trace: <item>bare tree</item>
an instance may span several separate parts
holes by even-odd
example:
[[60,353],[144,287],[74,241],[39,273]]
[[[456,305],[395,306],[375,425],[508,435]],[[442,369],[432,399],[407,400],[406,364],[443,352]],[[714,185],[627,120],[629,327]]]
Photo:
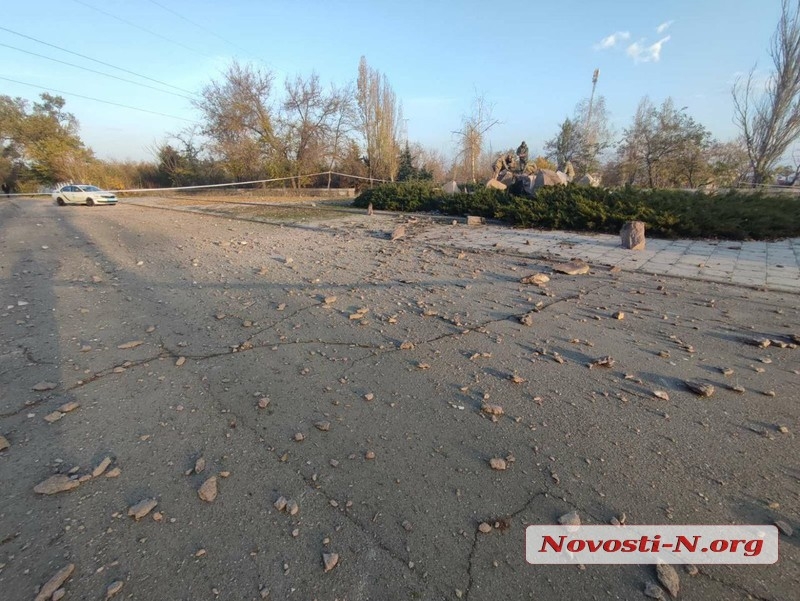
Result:
[[398,105],[396,95],[389,83],[387,77],[367,64],[366,58],[362,56],[359,65],[356,95],[359,126],[366,145],[366,161],[370,178],[376,177],[385,179],[394,180],[398,165],[399,145],[397,141],[399,126],[402,120],[402,110]]
[[202,114],[201,133],[209,138],[215,155],[220,156],[229,174],[237,180],[256,178],[281,154],[281,143],[275,134],[273,109],[270,104],[273,79],[271,72],[263,72],[248,65],[242,66],[235,60],[223,75],[221,81],[213,81],[203,88],[200,99],[193,104]]
[[785,152],[789,145],[800,137],[800,0],[783,0],[781,16],[772,38],[769,53],[775,67],[763,92],[759,92],[755,76],[755,65],[747,77],[738,79],[732,90],[734,106],[734,120],[742,132],[751,165],[754,184],[764,183],[770,170]]
[[285,84],[285,97],[280,118],[287,156],[295,175],[307,174],[325,164],[327,159],[335,157],[348,124],[351,120],[352,92],[347,88],[340,90],[333,85],[327,90],[323,88],[317,74],[312,73],[308,80],[298,76],[293,80],[287,80]]
[[481,154],[485,134],[500,121],[493,117],[493,105],[487,102],[485,96],[476,92],[470,114],[462,116],[461,129],[453,132],[459,139],[460,155],[466,163],[470,175],[470,179],[474,184],[476,181],[476,164]]

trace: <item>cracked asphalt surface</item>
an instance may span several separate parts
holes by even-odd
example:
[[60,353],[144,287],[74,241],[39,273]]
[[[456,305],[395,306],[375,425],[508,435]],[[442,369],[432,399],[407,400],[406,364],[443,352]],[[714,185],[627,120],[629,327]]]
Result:
[[[796,533],[780,538],[780,562],[769,566],[701,566],[694,577],[680,569],[682,599],[790,600],[800,588],[798,413],[800,299],[795,295],[598,269],[578,277],[551,273],[550,264],[524,255],[455,249],[414,240],[417,233],[444,225],[423,217],[350,215],[278,225],[138,206],[58,208],[43,200],[1,200],[0,209],[0,430],[11,446],[0,453],[0,597],[5,601],[29,599],[59,568],[75,563],[65,599],[102,599],[109,583],[125,582],[119,597],[134,599],[540,599],[639,599],[656,574],[653,565],[530,566],[524,560],[525,525],[554,523],[563,514],[576,509],[585,523],[604,524],[624,513],[629,524],[791,524]],[[55,473],[86,474],[107,455],[121,471],[119,478],[93,477],[71,491],[43,497],[32,488]],[[127,508],[148,496],[157,499],[162,520],[128,518]],[[198,499],[197,489],[208,476],[220,473],[218,498],[211,504]],[[686,389],[685,379],[714,385],[715,396],[702,399]],[[81,405],[52,424],[43,417],[70,400]],[[300,511],[293,517],[272,505],[280,496],[297,501]],[[545,287],[521,284],[519,279],[538,271],[551,275]],[[480,411],[483,401],[504,407],[496,421]],[[324,574],[322,553],[338,553],[339,565]],[[407,223],[408,236],[393,242],[387,236],[398,223]],[[496,456],[511,460],[509,470],[495,471],[487,463]],[[607,355],[615,361],[611,368],[586,366]],[[748,343],[759,337],[784,343],[761,348]],[[481,521],[501,526],[486,535],[477,530]],[[208,464],[201,475],[191,472],[199,456]],[[40,382],[54,382],[53,390],[33,391]],[[532,326],[521,325],[519,317],[532,312]],[[655,390],[668,392],[668,402],[652,396]],[[314,426],[328,420],[328,432]]]

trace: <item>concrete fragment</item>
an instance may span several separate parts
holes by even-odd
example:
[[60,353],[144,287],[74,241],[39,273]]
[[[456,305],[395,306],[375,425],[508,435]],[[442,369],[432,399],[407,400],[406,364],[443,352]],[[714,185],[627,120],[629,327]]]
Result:
[[621,242],[622,247],[631,250],[644,250],[646,245],[645,234],[645,223],[641,221],[629,221],[624,224],[620,232]]
[[553,269],[554,271],[568,275],[580,275],[588,273],[590,269],[590,265],[579,259],[574,259],[567,263],[561,263],[553,265]]
[[680,579],[676,570],[671,565],[661,562],[656,565],[656,570],[659,581],[666,589],[673,598],[677,598],[680,588]]
[[393,241],[402,238],[406,236],[406,229],[404,225],[400,223],[393,231],[390,236],[390,239]]
[[114,581],[107,587],[106,591],[106,595],[105,599],[107,600],[117,594],[122,590],[124,583],[121,581]]
[[322,555],[324,570],[325,574],[326,573],[333,569],[337,565],[339,561],[339,555],[336,553],[323,553]]
[[71,490],[78,487],[81,483],[76,480],[74,480],[63,474],[59,474],[52,476],[34,487],[34,492],[39,494],[50,495]]
[[524,277],[520,279],[520,283],[525,284],[529,284],[542,285],[547,283],[551,280],[548,275],[541,273],[536,273],[531,275]]
[[489,462],[490,466],[493,470],[503,471],[507,469],[507,463],[505,459],[501,458],[491,458]]
[[210,476],[201,486],[198,490],[198,495],[201,500],[210,503],[216,499],[218,493],[217,488],[217,480],[216,476]]
[[132,517],[137,521],[144,517],[158,505],[157,499],[151,498],[146,498],[128,508],[128,515]]
[[123,350],[135,348],[145,343],[144,341],[138,340],[126,342],[117,346],[117,348]]
[[581,522],[580,517],[577,511],[573,511],[559,517],[558,522],[563,525],[572,526],[580,526]]
[[110,465],[112,461],[111,457],[105,456],[101,461],[92,471],[92,477],[98,477],[104,473]]
[[70,576],[73,572],[75,568],[75,564],[69,564],[62,568],[53,575],[41,588],[33,601],[44,601],[51,598],[53,595]]
[[39,382],[32,387],[33,390],[39,392],[47,391],[55,389],[58,385],[56,383],[48,382]]

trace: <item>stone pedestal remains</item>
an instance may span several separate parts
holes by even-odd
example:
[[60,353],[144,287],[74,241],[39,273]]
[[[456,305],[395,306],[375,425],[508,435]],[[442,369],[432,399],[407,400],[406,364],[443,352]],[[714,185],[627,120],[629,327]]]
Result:
[[622,228],[620,234],[622,247],[627,249],[636,250],[644,250],[646,245],[645,234],[645,223],[640,221],[631,221],[625,223]]

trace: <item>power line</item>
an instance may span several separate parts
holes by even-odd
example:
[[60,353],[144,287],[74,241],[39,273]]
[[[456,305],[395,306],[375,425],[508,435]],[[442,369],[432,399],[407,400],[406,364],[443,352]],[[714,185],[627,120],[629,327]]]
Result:
[[154,0],[147,0],[151,3],[196,27],[214,36],[233,47],[246,53],[248,53],[248,51],[240,46],[228,40],[217,33],[213,30],[202,25],[184,16],[172,9]]
[[287,74],[284,70],[276,67],[271,62],[255,56],[253,53],[223,37],[215,31],[189,19],[176,11],[154,0],[148,0],[148,1],[166,11],[202,30],[214,36],[235,48],[243,52],[253,58],[269,67],[273,71],[280,73]]
[[150,85],[120,77],[78,65],[19,48],[14,46],[8,45],[0,42],[0,46],[8,48],[34,56],[97,74],[150,89],[189,100],[194,100],[191,97],[167,90],[163,90]]
[[56,49],[105,66],[130,74],[191,95],[195,95],[194,92],[164,82],[103,61],[72,51],[18,32],[9,29],[4,27],[0,26],[0,30],[5,31],[12,34]]
[[101,9],[80,0],[73,0],[73,1],[90,9],[105,15],[111,18],[121,22],[127,25],[145,32],[149,34],[181,47],[195,54],[201,54],[210,58],[211,55],[201,52],[184,44],[153,31]]
[[51,92],[72,96],[106,104],[138,111],[141,112],[157,115],[193,123],[193,120],[168,114],[123,104],[78,94],[45,87],[34,84],[0,76],[0,80],[6,81]]

